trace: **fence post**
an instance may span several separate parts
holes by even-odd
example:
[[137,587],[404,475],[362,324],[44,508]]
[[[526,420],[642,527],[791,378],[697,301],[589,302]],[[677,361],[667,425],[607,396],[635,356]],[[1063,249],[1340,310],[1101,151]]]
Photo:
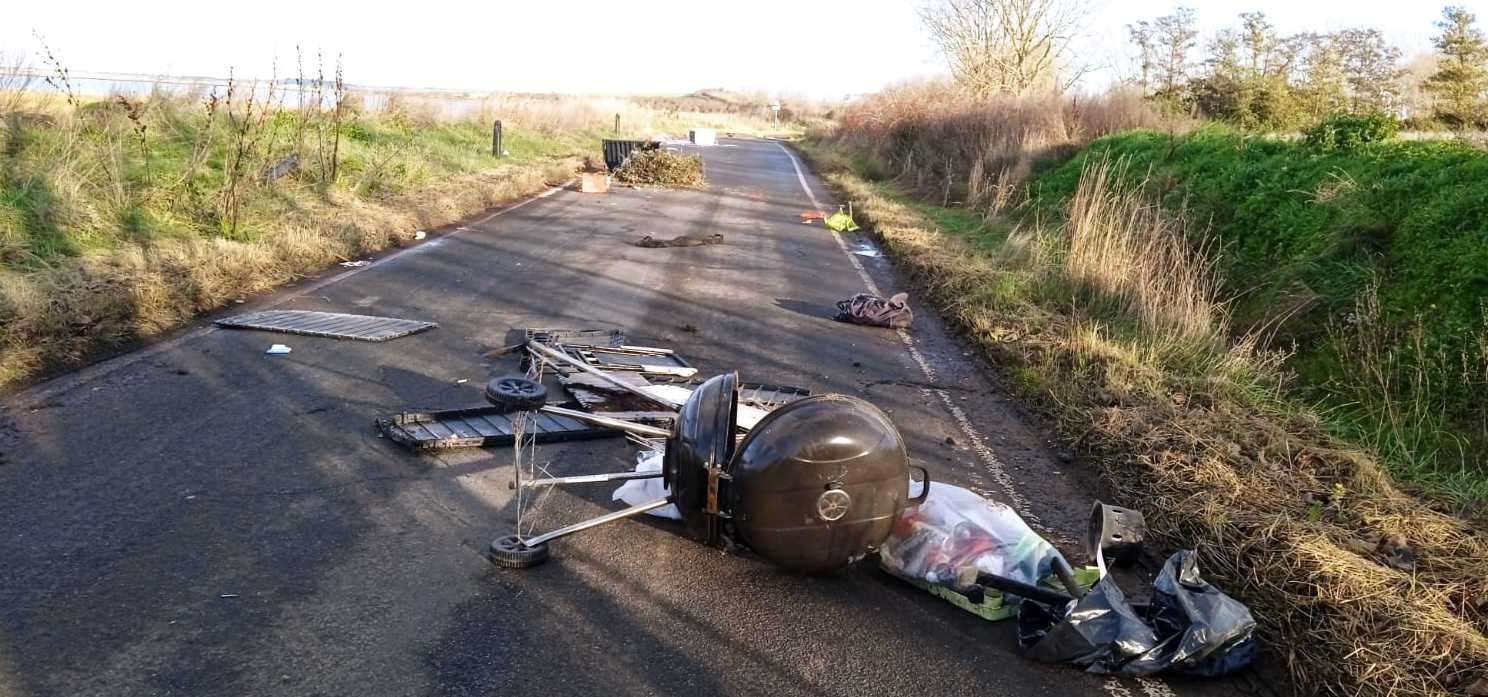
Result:
[[620,129],[620,114],[616,112],[615,117],[614,134],[618,136]]
[[494,122],[492,134],[492,153],[494,157],[499,158],[503,157],[503,145],[502,140],[503,134],[502,132],[503,128],[502,121],[498,119]]

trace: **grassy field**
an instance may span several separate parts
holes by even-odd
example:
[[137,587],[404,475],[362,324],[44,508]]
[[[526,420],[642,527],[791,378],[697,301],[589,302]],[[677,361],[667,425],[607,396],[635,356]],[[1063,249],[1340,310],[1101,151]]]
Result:
[[1488,674],[1488,534],[1400,490],[1368,449],[1353,447],[1328,432],[1323,414],[1289,395],[1282,356],[1261,349],[1255,335],[1235,331],[1225,294],[1226,280],[1212,250],[1190,244],[1196,223],[1153,202],[1114,160],[1089,160],[1056,212],[1016,220],[974,209],[938,205],[944,194],[907,173],[886,182],[885,165],[860,138],[842,134],[809,139],[803,147],[832,186],[855,203],[863,221],[942,312],[1000,365],[1025,398],[1054,418],[1066,440],[1100,464],[1110,495],[1145,512],[1153,529],[1170,544],[1197,548],[1205,571],[1253,607],[1266,641],[1303,689],[1333,695],[1460,695]]
[[[440,226],[569,179],[584,156],[598,157],[600,137],[614,135],[614,118],[621,118],[621,138],[684,133],[688,127],[706,126],[741,132],[791,131],[746,113],[696,113],[652,109],[624,99],[544,96],[504,96],[461,100],[403,95],[374,95],[339,94],[330,86],[302,102],[264,84],[241,82],[209,93],[100,98],[80,97],[60,78],[57,91],[0,93],[0,388],[85,361],[91,355],[172,329],[198,314],[271,290],[312,272],[413,239],[416,231]],[[503,119],[505,158],[492,157],[490,123]]]

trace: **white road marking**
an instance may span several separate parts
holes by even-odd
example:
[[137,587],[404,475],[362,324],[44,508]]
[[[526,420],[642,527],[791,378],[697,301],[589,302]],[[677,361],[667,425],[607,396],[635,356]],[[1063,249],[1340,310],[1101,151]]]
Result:
[[1176,693],[1165,683],[1158,679],[1152,678],[1136,678],[1137,681],[1142,690],[1145,697],[1177,697]]
[[[945,389],[931,388],[924,391],[936,395],[956,422],[992,477],[1004,490],[1011,505],[1031,526],[1044,532],[1050,532],[1030,510],[1027,500],[1016,490],[1005,468],[975,429],[962,409],[953,401]],[[883,295],[856,255],[852,254],[842,235],[827,230],[831,234],[870,292],[879,296]],[[902,328],[897,330],[900,340],[930,383],[936,381],[936,373],[915,345],[908,331]],[[803,170],[794,154],[784,145],[777,142],[777,146],[789,157],[800,184],[817,212],[826,213],[806,180]],[[1177,697],[1176,693],[1163,681],[1152,678],[1137,678],[1144,697]],[[1135,697],[1134,693],[1117,678],[1111,677],[1103,681],[1102,688],[1113,697]]]
[[1106,693],[1114,697],[1137,697],[1134,693],[1116,677],[1110,676],[1103,681],[1102,686]]
[[[1006,468],[972,424],[964,411],[953,400],[945,389],[928,387],[927,392],[937,397],[945,407],[982,462],[985,470],[1002,489],[1009,504],[1032,526],[1046,531],[1038,516],[1032,512],[1028,502],[1016,488]],[[937,381],[937,373],[914,343],[912,336],[906,329],[900,328],[895,330],[902,345],[930,383]],[[856,255],[852,253],[842,235],[828,231],[857,273],[867,289],[874,295],[884,295]],[[787,155],[794,169],[801,187],[817,212],[824,215],[825,211],[809,185],[797,158],[786,146],[778,142],[774,144]],[[979,494],[986,495],[986,491],[978,491]]]

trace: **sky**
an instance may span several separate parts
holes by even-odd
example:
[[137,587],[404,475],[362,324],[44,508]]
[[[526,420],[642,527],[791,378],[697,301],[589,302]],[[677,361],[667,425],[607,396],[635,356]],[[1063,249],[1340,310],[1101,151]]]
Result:
[[[231,66],[239,76],[269,77],[277,57],[280,76],[293,75],[296,46],[343,58],[348,82],[356,84],[496,91],[602,94],[682,94],[706,87],[829,99],[875,91],[889,84],[944,73],[944,66],[917,19],[921,0],[760,0],[724,3],[681,0],[568,0],[461,2],[442,0],[391,3],[266,0],[240,4],[167,0],[68,0],[62,1],[10,0],[0,16],[0,53],[40,63],[39,34],[70,70],[222,77]],[[1190,0],[1207,35],[1234,22],[1240,11],[1263,10],[1281,32],[1326,31],[1358,26],[1379,28],[1409,56],[1427,51],[1442,4],[1409,0]],[[1079,57],[1093,68],[1082,87],[1094,90],[1130,72],[1126,24],[1171,12],[1180,3],[1156,0],[1088,0]],[[1488,0],[1455,0],[1476,12],[1488,30]]]

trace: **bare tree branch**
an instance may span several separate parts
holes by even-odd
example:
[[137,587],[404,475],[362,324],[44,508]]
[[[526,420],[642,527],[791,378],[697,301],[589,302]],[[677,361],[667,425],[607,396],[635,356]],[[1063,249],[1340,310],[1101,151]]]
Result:
[[1004,93],[1019,94],[1038,88],[1061,90],[1074,82],[1061,79],[1060,72],[1072,70],[1077,76],[1085,71],[1072,64],[1072,43],[1086,8],[1085,0],[931,0],[919,13],[932,38],[944,53],[954,78],[973,93],[984,95]]

